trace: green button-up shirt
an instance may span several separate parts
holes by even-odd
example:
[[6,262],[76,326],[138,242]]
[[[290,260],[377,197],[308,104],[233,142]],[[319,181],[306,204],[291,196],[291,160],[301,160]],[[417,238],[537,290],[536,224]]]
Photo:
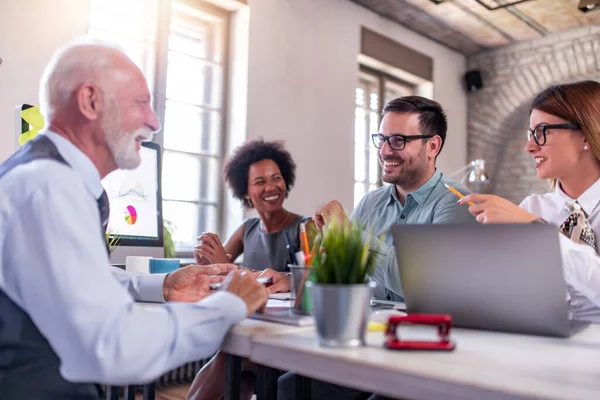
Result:
[[350,220],[357,223],[364,228],[365,232],[384,239],[378,241],[380,255],[378,259],[377,266],[372,278],[379,285],[375,290],[375,298],[399,301],[403,301],[403,295],[392,237],[390,229],[393,224],[430,224],[453,223],[476,223],[475,219],[468,211],[468,205],[457,205],[458,197],[443,185],[444,181],[465,195],[471,192],[463,185],[442,178],[442,173],[436,170],[432,177],[423,185],[415,191],[406,195],[404,207],[400,202],[393,185],[387,185],[368,193],[363,198],[350,216]]

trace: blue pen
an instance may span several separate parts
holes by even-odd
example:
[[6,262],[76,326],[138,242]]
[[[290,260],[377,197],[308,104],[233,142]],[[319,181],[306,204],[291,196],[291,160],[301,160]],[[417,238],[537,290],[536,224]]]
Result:
[[289,237],[287,232],[285,230],[284,232],[286,243],[286,248],[288,252],[288,256],[290,261],[290,264],[294,265],[298,265],[297,258],[296,260],[295,253],[291,245]]

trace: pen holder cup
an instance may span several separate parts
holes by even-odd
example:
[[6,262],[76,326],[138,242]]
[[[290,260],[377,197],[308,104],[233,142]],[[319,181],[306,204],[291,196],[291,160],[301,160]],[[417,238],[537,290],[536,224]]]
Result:
[[314,277],[314,273],[310,267],[295,265],[288,265],[291,272],[291,309],[293,313],[304,315],[312,315],[312,302],[309,290],[311,290],[306,286],[306,282],[312,280]]

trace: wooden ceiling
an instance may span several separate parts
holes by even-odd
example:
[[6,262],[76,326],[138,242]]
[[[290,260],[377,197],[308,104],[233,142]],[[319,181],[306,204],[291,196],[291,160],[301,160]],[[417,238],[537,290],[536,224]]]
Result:
[[552,33],[561,32],[591,24],[600,24],[600,4],[593,9],[584,13],[578,9],[581,0],[527,0],[490,11],[485,5],[491,8],[518,2],[518,0],[440,0],[390,0],[350,0],[367,8],[408,28],[466,55],[472,55],[486,50],[520,41],[541,38]]

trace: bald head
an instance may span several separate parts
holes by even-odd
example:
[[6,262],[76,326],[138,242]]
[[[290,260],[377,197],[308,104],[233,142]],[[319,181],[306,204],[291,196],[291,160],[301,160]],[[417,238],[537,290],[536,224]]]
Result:
[[68,107],[69,102],[76,96],[79,88],[86,83],[92,83],[100,89],[105,91],[112,92],[118,83],[125,83],[137,75],[143,79],[142,73],[126,55],[120,47],[109,42],[99,41],[89,41],[70,44],[58,50],[53,56],[42,75],[39,98],[41,111],[47,123],[51,123],[57,111]]
[[160,129],[160,124],[152,108],[151,97],[146,81],[141,71],[117,46],[103,42],[87,42],[70,44],[56,52],[43,74],[40,91],[40,106],[48,128],[66,138],[87,155],[97,167],[102,177],[117,168],[132,169],[140,164],[140,147],[142,142],[151,139],[154,132]]

